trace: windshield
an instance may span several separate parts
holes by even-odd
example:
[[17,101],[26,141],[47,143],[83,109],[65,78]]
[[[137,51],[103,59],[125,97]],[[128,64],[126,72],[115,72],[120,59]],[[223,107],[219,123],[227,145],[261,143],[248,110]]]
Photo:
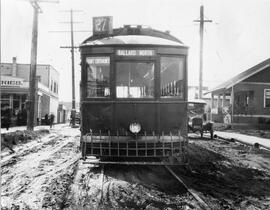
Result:
[[195,103],[189,102],[188,105],[188,115],[191,117],[203,115],[205,112],[205,104],[201,103]]
[[154,96],[154,63],[150,62],[117,62],[116,65],[116,97],[119,98],[153,98]]

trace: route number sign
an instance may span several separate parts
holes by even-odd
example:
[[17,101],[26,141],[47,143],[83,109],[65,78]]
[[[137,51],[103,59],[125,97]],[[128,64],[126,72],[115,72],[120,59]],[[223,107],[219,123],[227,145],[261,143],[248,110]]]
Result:
[[113,33],[112,20],[112,16],[103,16],[99,17],[93,17],[93,33],[94,35],[111,34]]

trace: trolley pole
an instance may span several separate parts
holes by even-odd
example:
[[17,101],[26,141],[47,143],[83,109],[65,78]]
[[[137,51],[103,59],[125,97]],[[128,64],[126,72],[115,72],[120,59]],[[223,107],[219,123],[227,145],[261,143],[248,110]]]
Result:
[[194,22],[199,22],[200,24],[200,51],[199,55],[200,59],[199,68],[199,99],[202,99],[203,80],[203,48],[204,24],[206,22],[212,22],[212,20],[208,20],[204,19],[204,5],[200,6],[200,19],[198,20],[194,20]]

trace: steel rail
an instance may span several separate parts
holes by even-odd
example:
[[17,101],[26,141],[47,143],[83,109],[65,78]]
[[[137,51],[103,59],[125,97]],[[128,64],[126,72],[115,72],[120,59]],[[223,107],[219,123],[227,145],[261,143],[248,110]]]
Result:
[[99,207],[103,202],[103,196],[104,192],[103,194],[104,187],[104,183],[105,171],[105,165],[102,165],[101,168],[101,190],[100,194]]
[[164,165],[164,166],[176,180],[178,180],[187,190],[198,202],[201,208],[203,208],[205,210],[211,210],[211,209],[199,196],[197,192],[193,189],[187,186],[181,178],[167,165]]

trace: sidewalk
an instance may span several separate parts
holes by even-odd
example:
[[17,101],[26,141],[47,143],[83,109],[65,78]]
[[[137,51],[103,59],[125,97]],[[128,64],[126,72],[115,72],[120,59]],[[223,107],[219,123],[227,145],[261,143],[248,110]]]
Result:
[[258,143],[263,146],[269,149],[270,149],[270,139],[263,138],[247,135],[235,133],[222,131],[215,131],[214,134],[223,138],[232,139],[232,138],[239,141],[249,144],[254,145],[256,143]]

